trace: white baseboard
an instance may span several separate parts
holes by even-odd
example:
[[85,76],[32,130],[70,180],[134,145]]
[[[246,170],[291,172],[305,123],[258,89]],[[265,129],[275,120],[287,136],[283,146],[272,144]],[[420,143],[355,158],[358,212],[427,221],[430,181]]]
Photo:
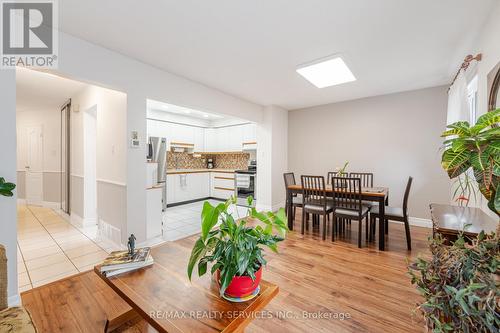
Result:
[[55,202],[43,201],[42,204],[44,207],[56,210],[60,209],[61,205],[59,202]]
[[121,239],[121,230],[106,222],[101,219],[98,219],[98,237],[103,240],[105,240],[111,243],[118,248],[122,248]]
[[281,208],[283,208],[285,207],[285,203],[284,202],[271,205],[267,205],[259,204],[258,199],[256,207],[258,211],[271,211],[275,212]]
[[97,225],[97,220],[94,218],[83,218],[78,215],[74,213],[71,213],[70,218],[70,223],[82,228],[86,227],[93,226]]
[[429,219],[420,218],[414,217],[409,217],[409,224],[415,226],[430,228],[432,228],[433,225],[431,220]]
[[21,305],[21,299],[19,294],[14,294],[16,295],[9,296],[8,299],[8,307],[17,306]]

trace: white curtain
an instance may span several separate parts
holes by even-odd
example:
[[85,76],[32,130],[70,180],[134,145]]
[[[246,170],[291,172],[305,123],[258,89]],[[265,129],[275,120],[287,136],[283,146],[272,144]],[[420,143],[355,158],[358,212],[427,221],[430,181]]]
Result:
[[454,83],[451,87],[448,93],[448,100],[447,121],[447,125],[458,121],[469,121],[469,108],[467,96],[468,95],[467,88],[467,81],[462,71],[461,71]]

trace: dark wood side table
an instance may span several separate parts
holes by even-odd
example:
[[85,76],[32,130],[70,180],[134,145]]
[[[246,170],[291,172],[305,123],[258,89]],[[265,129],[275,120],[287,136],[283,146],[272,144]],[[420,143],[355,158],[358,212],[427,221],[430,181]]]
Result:
[[482,231],[486,233],[496,232],[498,225],[498,221],[486,214],[485,212],[478,208],[453,206],[452,205],[438,204],[430,204],[431,216],[433,224],[433,236],[437,233],[441,234],[447,241],[454,241],[462,230],[466,238],[473,239]]

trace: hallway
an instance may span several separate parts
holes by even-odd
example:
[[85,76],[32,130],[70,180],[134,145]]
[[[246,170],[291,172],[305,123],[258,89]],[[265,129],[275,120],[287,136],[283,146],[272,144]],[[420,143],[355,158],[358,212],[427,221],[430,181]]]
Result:
[[28,290],[83,271],[91,270],[95,264],[104,259],[110,251],[114,250],[113,245],[107,242],[97,241],[97,226],[89,228],[77,228],[52,209],[36,206],[18,205],[18,283],[20,292]]

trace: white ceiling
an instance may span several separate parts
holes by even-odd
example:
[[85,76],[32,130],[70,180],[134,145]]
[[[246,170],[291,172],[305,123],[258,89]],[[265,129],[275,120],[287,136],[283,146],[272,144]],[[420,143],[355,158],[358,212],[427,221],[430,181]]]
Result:
[[16,109],[18,112],[27,111],[53,109],[56,111],[70,98],[76,93],[88,85],[86,84],[45,73],[18,67],[16,69]]
[[223,116],[211,113],[200,111],[190,108],[180,106],[161,102],[153,100],[147,100],[147,105],[148,109],[166,112],[187,117],[206,120],[207,121],[223,118]]
[[[215,1],[189,0],[152,0],[148,1],[120,0],[67,0],[59,2],[61,30],[110,49],[261,105],[273,104],[292,109],[449,83],[464,56],[469,52],[485,19],[496,0],[471,1],[467,0],[293,0],[219,0]],[[358,81],[318,90],[295,72],[296,66],[336,53],[341,54]]]

